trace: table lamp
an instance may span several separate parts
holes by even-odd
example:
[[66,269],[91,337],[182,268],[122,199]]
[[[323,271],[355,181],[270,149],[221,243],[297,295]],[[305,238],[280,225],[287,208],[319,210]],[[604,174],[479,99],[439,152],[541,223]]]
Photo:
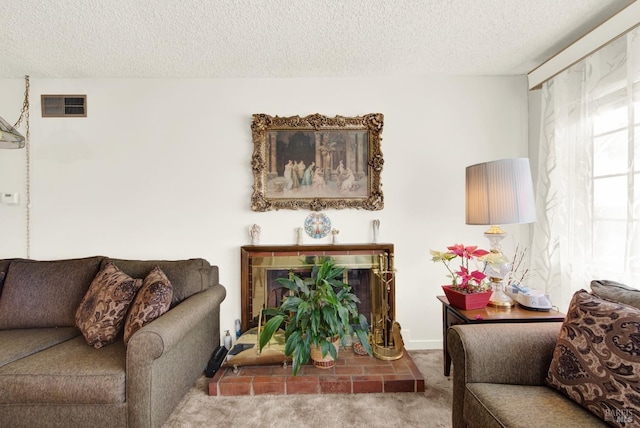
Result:
[[[531,223],[535,221],[535,205],[532,181],[529,162],[528,158],[514,158],[494,161],[468,166],[466,170],[466,224],[475,225],[489,225],[490,227],[483,235],[489,239],[492,253],[502,254],[500,242],[507,234],[497,225],[502,224]],[[505,294],[502,280],[510,269],[510,265],[506,263],[498,268],[494,266],[489,269],[488,276],[492,284],[493,292],[488,305],[501,308],[510,308],[515,303]]]

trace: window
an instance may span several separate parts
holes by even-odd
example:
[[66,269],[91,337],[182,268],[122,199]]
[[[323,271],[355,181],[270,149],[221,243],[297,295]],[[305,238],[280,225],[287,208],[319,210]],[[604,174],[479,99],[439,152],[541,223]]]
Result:
[[[592,181],[592,249],[593,263],[612,276],[617,272],[630,271],[635,279],[640,277],[640,262],[632,258],[634,252],[632,247],[640,244],[635,236],[640,216],[640,116],[640,85],[636,84],[628,90],[626,86],[594,100],[593,104],[592,136]],[[634,238],[627,243],[629,236]]]
[[541,129],[538,145],[538,170],[536,196],[537,220],[533,226],[531,264],[537,283],[534,287],[543,288],[551,294],[552,301],[560,306],[567,304],[576,290],[588,288],[592,279],[613,280],[640,288],[640,156],[640,28],[635,28],[543,84],[542,90]]

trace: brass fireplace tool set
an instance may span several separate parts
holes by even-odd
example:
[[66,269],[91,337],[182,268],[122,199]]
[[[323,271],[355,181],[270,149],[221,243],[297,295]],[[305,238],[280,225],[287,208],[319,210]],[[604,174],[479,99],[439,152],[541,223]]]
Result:
[[371,332],[370,341],[373,354],[376,358],[389,361],[400,359],[403,355],[404,343],[401,334],[401,327],[399,323],[394,320],[395,312],[395,270],[393,264],[393,253],[379,254],[379,264],[377,268],[373,268],[374,280],[371,292]]

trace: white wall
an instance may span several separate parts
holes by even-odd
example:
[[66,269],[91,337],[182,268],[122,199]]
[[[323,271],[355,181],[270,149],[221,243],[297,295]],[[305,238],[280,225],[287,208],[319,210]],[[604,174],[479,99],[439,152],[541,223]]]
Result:
[[[51,80],[31,79],[32,191],[31,228],[31,258],[49,259],[95,255],[146,259],[203,257],[220,266],[221,281],[229,292],[221,310],[222,329],[231,329],[240,311],[240,285],[239,246],[249,243],[248,227],[255,222],[262,227],[262,244],[294,244],[294,229],[302,225],[308,211],[251,212],[250,201],[253,179],[249,163],[252,150],[250,124],[253,112],[284,116],[315,114],[352,116],[381,111],[385,116],[382,146],[385,161],[382,177],[385,205],[384,211],[332,210],[327,212],[343,243],[369,242],[371,220],[381,219],[380,241],[395,243],[397,276],[397,317],[408,349],[441,348],[441,308],[436,298],[445,282],[445,267],[430,262],[429,251],[457,243],[488,246],[482,235],[485,227],[464,225],[464,168],[471,163],[527,155],[527,77],[429,77],[425,78],[133,80]],[[19,207],[0,205],[0,257],[25,257],[24,216],[25,151],[1,150],[0,155],[0,192],[22,192],[23,202]],[[40,94],[87,94],[88,118],[40,118]],[[20,79],[0,80],[0,115],[13,124],[18,117],[24,84]],[[515,241],[527,244],[527,226],[508,225],[504,228],[513,235],[502,245],[507,253]]]

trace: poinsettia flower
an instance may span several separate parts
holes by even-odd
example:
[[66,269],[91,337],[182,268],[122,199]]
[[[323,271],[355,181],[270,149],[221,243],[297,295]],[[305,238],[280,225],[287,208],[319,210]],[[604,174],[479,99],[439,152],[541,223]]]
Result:
[[467,247],[468,255],[469,253],[469,258],[476,257],[481,257],[485,256],[491,252],[482,249],[478,249],[477,246],[473,246],[475,247]]
[[441,261],[448,261],[456,257],[456,255],[450,252],[444,252],[432,250],[430,250],[430,252],[432,256],[432,261],[436,262]]
[[461,244],[455,244],[446,248],[456,255],[467,259],[471,259],[474,257],[481,257],[489,253],[487,250],[480,249],[476,246],[465,246]]
[[483,280],[488,276],[482,272],[478,270],[476,270],[472,272],[470,274],[472,278],[479,282]]
[[448,246],[447,249],[451,251],[451,253],[455,254],[456,256],[463,257],[465,252],[465,248],[464,245],[460,244],[456,244],[452,246]]
[[[448,252],[430,250],[433,262],[442,262],[445,266],[449,273],[448,277],[451,278],[451,285],[456,289],[463,290],[468,293],[473,293],[483,291],[487,288],[488,284],[485,280],[487,276],[484,272],[485,267],[489,266],[489,261],[484,260],[485,256],[491,259],[491,253],[476,246],[466,246],[462,244],[457,244],[447,247]],[[461,257],[460,270],[457,271],[449,266],[450,262],[457,257]],[[478,262],[482,262],[482,269],[471,270],[470,265],[471,260]]]
[[502,253],[496,253],[486,252],[488,253],[482,256],[478,259],[489,264],[493,267],[498,267],[510,262]]
[[470,281],[476,281],[478,284],[487,277],[485,274],[477,270],[470,272],[465,266],[461,266],[459,271],[455,272],[461,279],[461,286],[467,286]]
[[460,286],[462,288],[466,288],[468,283],[471,278],[472,277],[468,274],[468,270],[463,266],[461,266],[459,271],[455,272],[458,277],[460,277],[461,281]]

